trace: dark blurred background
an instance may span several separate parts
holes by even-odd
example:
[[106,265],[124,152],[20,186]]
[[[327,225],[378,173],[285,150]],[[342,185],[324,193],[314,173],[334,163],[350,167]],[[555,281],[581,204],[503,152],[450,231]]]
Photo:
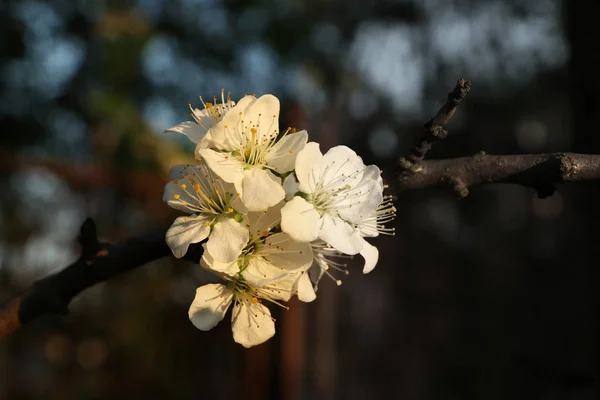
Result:
[[[450,125],[450,136],[431,153],[432,158],[468,155],[481,151],[498,154],[568,151],[600,153],[600,23],[600,6],[597,1],[523,0],[282,0],[278,1],[160,0],[58,0],[54,1],[2,0],[0,8],[0,302],[11,297],[40,278],[66,266],[79,255],[74,238],[87,215],[96,219],[101,237],[114,242],[166,224],[176,215],[160,200],[169,166],[190,160],[193,148],[186,138],[162,133],[163,129],[189,118],[188,102],[199,107],[198,96],[211,97],[225,87],[236,100],[246,93],[273,93],[282,99],[282,125],[305,128],[325,149],[342,142],[357,150],[366,161],[390,170],[397,156],[405,154],[459,77],[473,80],[473,89]],[[598,321],[600,247],[593,238],[600,225],[600,198],[595,184],[563,186],[554,196],[540,201],[531,189],[503,184],[474,189],[469,197],[458,202],[449,191],[426,190],[398,195],[397,236],[376,239],[382,258],[373,273],[362,277],[359,259],[341,287],[325,279],[313,304],[292,303],[290,311],[277,312],[277,336],[266,344],[247,351],[232,341],[229,318],[207,334],[194,328],[186,315],[196,287],[213,279],[191,263],[165,259],[88,290],[74,301],[69,318],[47,317],[0,341],[0,399],[267,399],[597,399],[600,358]]]

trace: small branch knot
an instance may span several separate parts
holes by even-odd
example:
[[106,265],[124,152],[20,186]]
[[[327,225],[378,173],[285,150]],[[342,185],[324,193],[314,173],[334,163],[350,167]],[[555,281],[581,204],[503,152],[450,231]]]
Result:
[[561,154],[559,157],[560,161],[560,165],[561,175],[564,180],[566,180],[571,177],[571,176],[577,172],[577,167],[571,158],[564,154]]
[[435,125],[430,128],[431,130],[432,135],[436,137],[440,140],[444,139],[447,136],[448,132],[447,130],[443,128],[444,127],[439,125]]
[[80,229],[80,233],[78,239],[79,243],[83,246],[82,255],[84,257],[88,257],[97,253],[100,249],[100,244],[98,240],[97,233],[97,229],[95,223],[91,218],[87,218],[83,223]]
[[451,178],[451,182],[453,185],[453,189],[458,198],[461,199],[466,197],[469,195],[469,191],[468,186],[465,181],[459,178]]
[[445,175],[441,177],[442,183],[450,187],[459,200],[460,199],[467,197],[469,194],[468,184],[466,183],[464,179],[458,177]]
[[474,160],[478,162],[484,160],[487,154],[485,151],[481,151],[473,155]]
[[417,164],[408,160],[407,158],[401,157],[398,161],[398,168],[401,174],[405,174],[404,175],[416,173],[422,170],[422,167],[421,167]]
[[448,100],[452,102],[456,105],[462,101],[466,96],[470,90],[471,86],[471,81],[461,78],[457,80],[457,84],[453,91],[448,95]]

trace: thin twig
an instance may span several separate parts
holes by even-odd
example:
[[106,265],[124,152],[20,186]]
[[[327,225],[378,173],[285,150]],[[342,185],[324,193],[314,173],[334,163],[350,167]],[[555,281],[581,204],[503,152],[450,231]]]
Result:
[[472,82],[461,78],[457,82],[456,86],[448,95],[446,103],[440,109],[435,116],[424,125],[424,135],[418,139],[414,147],[406,158],[402,158],[399,163],[400,168],[409,172],[417,170],[416,164],[420,163],[431,149],[434,143],[445,138],[447,134],[445,127],[456,111],[457,107],[469,92]]

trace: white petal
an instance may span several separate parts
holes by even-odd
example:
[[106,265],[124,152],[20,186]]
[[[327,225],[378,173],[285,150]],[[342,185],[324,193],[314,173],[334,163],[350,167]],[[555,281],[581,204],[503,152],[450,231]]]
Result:
[[306,131],[299,131],[301,132],[292,133],[287,135],[273,146],[266,158],[268,165],[272,167],[280,174],[285,173],[294,169],[297,154],[303,149],[306,144],[308,139],[308,135]]
[[208,237],[210,230],[210,219],[202,215],[193,215],[191,216],[183,216],[176,219],[166,233],[166,242],[172,251],[175,257],[180,258],[186,254],[190,244],[200,242]]
[[232,291],[228,290],[225,285],[219,284],[208,284],[197,289],[195,298],[190,307],[189,312],[189,317],[192,323],[199,329],[203,331],[208,331],[218,324],[223,318],[232,301],[233,295]]
[[372,271],[375,267],[378,261],[379,253],[378,249],[363,239],[363,247],[361,251],[360,250],[360,255],[364,258],[365,262],[363,269],[363,273],[366,274]]
[[266,237],[264,247],[259,250],[255,257],[251,258],[243,273],[244,278],[254,286],[262,286],[273,283],[286,278],[292,273],[296,276],[309,268],[313,260],[312,249],[309,243],[303,243],[294,241],[286,233],[277,233]]
[[189,173],[188,170],[191,166],[189,164],[185,165],[177,165],[172,167],[169,172],[168,176],[169,180],[182,179]]
[[313,263],[307,272],[311,281],[314,286],[315,293],[316,293],[318,289],[318,285],[325,272],[325,271],[321,266],[316,263]]
[[253,95],[246,95],[241,99],[240,99],[236,105],[239,111],[241,109],[242,111],[246,109],[257,101],[257,98]]
[[262,288],[264,292],[268,293],[269,297],[275,300],[289,301],[292,296],[297,293],[297,287],[298,275],[289,273],[287,276]]
[[183,189],[180,182],[174,180],[168,183],[165,187],[162,199],[171,207],[188,213],[195,213],[201,210],[196,206],[198,201],[189,194],[189,188]]
[[244,142],[243,134],[245,127],[245,112],[258,100],[253,96],[245,96],[229,111],[224,115],[223,119],[209,130],[209,134],[211,138],[212,145],[218,149],[228,151],[234,151],[240,148],[239,142]]
[[248,212],[247,215],[248,230],[250,231],[250,237],[266,236],[268,232],[276,226],[280,224],[281,220],[281,208],[285,205],[285,201],[283,200],[265,211],[258,211]]
[[246,132],[253,127],[257,130],[257,140],[260,144],[265,140],[275,139],[279,132],[278,128],[280,123],[278,121],[280,109],[280,102],[274,95],[267,94],[260,97],[254,102],[249,104],[244,111],[242,116],[244,129]]
[[269,262],[281,270],[291,273],[300,273],[308,269],[312,263],[313,259],[312,246],[307,242],[300,242],[293,240],[287,233],[278,233],[268,236],[265,240],[265,247],[259,252]]
[[196,159],[201,159],[200,150],[207,148],[215,148],[214,144],[212,140],[212,136],[210,131],[208,131],[204,138],[197,143],[194,154]]
[[288,274],[288,272],[263,259],[262,257],[252,257],[249,261],[247,267],[243,270],[242,275],[245,280],[255,287],[261,287],[285,278]]
[[299,182],[299,190],[306,193],[312,193],[321,175],[321,165],[323,160],[323,156],[319,148],[319,144],[315,142],[308,142],[305,146],[299,153],[296,159],[295,168],[296,175]]
[[215,260],[212,256],[206,249],[206,244],[203,244],[204,250],[203,256],[200,261],[200,265],[204,268],[210,271],[214,271],[219,273],[223,273],[230,276],[235,276],[239,271],[237,260],[232,262],[227,263],[223,263]]
[[323,165],[327,166],[323,171],[323,185],[329,187],[330,189],[348,187],[354,188],[361,180],[365,166],[361,158],[351,149],[346,146],[335,146],[328,151],[323,157]]
[[241,200],[241,192],[240,194],[241,186],[241,182],[237,182],[233,188],[232,187],[231,193],[233,193],[233,196],[230,203],[231,207],[239,213],[243,215],[247,214],[248,210]]
[[235,303],[232,314],[232,329],[234,341],[247,348],[263,343],[272,337],[275,333],[275,326],[268,308],[259,303],[253,304],[248,302]]
[[281,227],[282,231],[290,235],[295,240],[303,242],[310,242],[318,238],[319,225],[321,217],[318,213],[313,205],[301,197],[297,196],[284,205],[281,211]]
[[[218,121],[211,112],[208,108],[201,110],[197,108],[193,110],[196,118],[200,120],[201,124],[197,124],[207,131],[215,125]],[[200,141],[196,142],[197,143]]]
[[340,252],[352,255],[359,253],[362,249],[364,240],[360,235],[359,231],[339,218],[335,218],[329,215],[325,214],[322,219],[322,224],[319,231],[319,237]]
[[199,125],[195,122],[191,121],[186,121],[165,130],[165,132],[174,132],[182,134],[188,137],[188,139],[194,143],[198,143],[206,134],[207,130]]
[[316,299],[316,294],[311,281],[309,277],[308,273],[304,272],[300,277],[297,282],[297,294],[300,301],[307,302],[311,302]]
[[358,223],[368,216],[375,212],[378,206],[383,200],[383,183],[379,168],[374,165],[370,165],[365,168],[360,182],[356,183],[349,192],[347,196],[340,196],[342,201],[336,202],[336,206],[341,217],[346,220]]
[[285,193],[281,184],[281,180],[268,170],[264,170],[259,167],[254,167],[243,172],[241,200],[249,211],[258,211],[265,210],[275,205],[285,198]]
[[294,173],[292,173],[289,175],[284,179],[283,186],[285,193],[285,200],[288,201],[292,200],[294,196],[298,191],[299,190],[298,186],[299,184],[297,179],[296,178]]
[[232,218],[222,218],[213,227],[206,245],[206,249],[217,262],[228,263],[235,261],[241,253],[242,250],[249,240],[249,232],[247,228]]
[[211,149],[200,149],[199,152],[201,158],[205,160],[208,166],[219,176],[226,182],[235,183],[241,181],[244,176],[243,164],[238,160],[231,156],[231,154],[222,152],[218,152]]

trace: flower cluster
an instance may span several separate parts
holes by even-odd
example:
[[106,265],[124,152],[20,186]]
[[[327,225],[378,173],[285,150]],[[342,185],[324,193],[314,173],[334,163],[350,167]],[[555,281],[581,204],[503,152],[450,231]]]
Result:
[[234,340],[247,348],[262,343],[275,334],[274,320],[265,302],[283,306],[294,295],[305,302],[314,301],[318,282],[324,274],[341,284],[331,269],[348,274],[345,259],[359,253],[364,259],[363,273],[371,272],[378,260],[378,250],[365,239],[384,233],[393,234],[393,230],[383,226],[395,216],[395,209],[389,197],[382,194],[384,188],[379,169],[373,165],[365,166],[361,158],[347,146],[337,146],[322,155],[318,143],[308,142],[308,132],[293,129],[279,130],[279,100],[272,95],[246,96],[236,103],[222,94],[221,103],[202,101],[204,110],[192,109],[194,121],[184,122],[167,130],[183,134],[196,144],[196,164],[173,167],[162,198],[171,206],[188,214],[176,219],[166,234],[166,241],[176,257],[184,257],[190,244],[205,241],[201,266],[219,276],[225,283],[199,287],[188,314],[192,322],[200,330],[209,330],[224,318],[226,312],[233,303],[232,326]]

